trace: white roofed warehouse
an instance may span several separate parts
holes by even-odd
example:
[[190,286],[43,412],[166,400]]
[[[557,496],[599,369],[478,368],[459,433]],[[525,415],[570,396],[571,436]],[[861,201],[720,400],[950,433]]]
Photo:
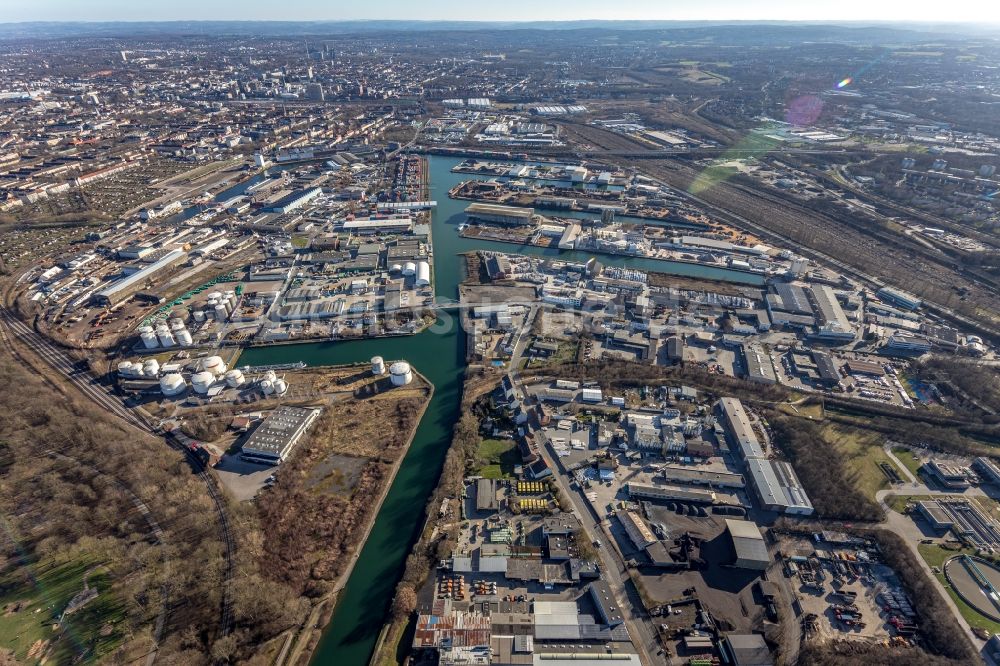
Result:
[[280,406],[271,413],[257,428],[242,446],[241,458],[253,462],[268,464],[279,464],[284,461],[309,427],[321,413],[321,409],[313,409],[285,406]]

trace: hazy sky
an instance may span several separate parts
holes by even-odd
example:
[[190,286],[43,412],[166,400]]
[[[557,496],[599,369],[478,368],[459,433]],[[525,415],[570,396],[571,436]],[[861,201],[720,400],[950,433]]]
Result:
[[45,20],[84,21],[129,20],[213,20],[219,19],[276,20],[429,19],[477,20],[675,19],[722,20],[944,21],[1000,23],[1000,0],[835,0],[826,2],[813,0],[476,0],[370,0],[366,2],[333,0],[0,0],[0,22]]

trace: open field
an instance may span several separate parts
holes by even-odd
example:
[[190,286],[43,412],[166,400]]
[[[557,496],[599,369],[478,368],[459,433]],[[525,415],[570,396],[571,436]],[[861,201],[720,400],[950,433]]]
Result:
[[922,465],[922,461],[920,461],[910,449],[903,447],[894,447],[892,450],[893,453],[916,478],[919,470]]
[[[83,663],[97,663],[121,644],[127,630],[124,602],[116,593],[107,570],[80,553],[78,557],[62,558],[57,556],[33,563],[30,567],[33,579],[31,589],[20,588],[16,579],[18,567],[6,568],[0,579],[0,586],[7,591],[0,599],[0,636],[4,637],[4,648],[12,650],[17,658],[26,661],[49,661],[62,664],[74,661],[81,647],[87,652]],[[97,595],[78,610],[58,620],[73,598],[86,588],[96,590]]]
[[517,443],[513,440],[485,439],[479,444],[478,459],[484,462],[480,467],[479,472],[483,477],[496,479],[513,477],[514,467],[520,464],[520,455],[517,449]]

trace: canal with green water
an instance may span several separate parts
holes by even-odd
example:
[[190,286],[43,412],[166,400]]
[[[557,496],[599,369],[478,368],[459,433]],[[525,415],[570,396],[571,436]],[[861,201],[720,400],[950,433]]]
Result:
[[[352,341],[337,341],[245,349],[238,364],[254,366],[302,361],[311,366],[368,362],[372,356],[381,355],[388,361],[406,359],[435,386],[435,393],[417,429],[412,444],[387,495],[353,571],[339,597],[335,611],[314,655],[312,664],[340,666],[365,666],[369,661],[403,569],[405,560],[423,525],[425,504],[437,482],[455,423],[459,417],[465,362],[465,336],[459,329],[457,314],[443,313],[434,326],[414,336]],[[457,228],[465,220],[464,209],[470,202],[448,199],[447,191],[470,176],[449,171],[460,159],[428,156],[430,197],[439,203],[432,216],[432,233],[435,291],[438,302],[455,301],[465,271],[460,255],[471,250],[482,249],[544,256],[582,262],[591,258],[589,254],[460,238]],[[602,255],[598,259],[605,264],[748,284],[762,284],[762,277],[720,268],[674,262]]]

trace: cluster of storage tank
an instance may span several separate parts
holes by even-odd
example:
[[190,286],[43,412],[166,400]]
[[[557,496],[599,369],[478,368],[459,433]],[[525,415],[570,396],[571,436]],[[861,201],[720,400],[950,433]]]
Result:
[[159,362],[155,359],[150,359],[144,362],[138,362],[124,361],[118,364],[117,368],[119,375],[125,378],[155,378],[159,376],[160,368]]
[[279,396],[284,395],[287,391],[288,385],[284,378],[278,378],[274,372],[269,370],[260,381],[260,388],[265,395],[274,395]]
[[401,271],[402,275],[415,277],[415,286],[426,286],[430,284],[430,264],[426,261],[419,262],[408,262],[404,265],[394,264],[392,270],[397,271]]
[[[408,384],[413,381],[413,376],[411,366],[406,361],[398,361],[391,364],[388,369],[391,383],[396,386],[402,386]],[[386,367],[384,359],[380,356],[374,356],[371,360],[372,375],[377,376],[383,376],[386,372]]]
[[170,317],[169,323],[161,322],[154,327],[147,325],[141,326],[138,330],[143,345],[146,349],[169,348],[176,346],[186,347],[193,345],[193,339],[191,334],[187,329],[183,319],[179,317]]
[[213,319],[220,322],[224,322],[229,320],[237,304],[237,295],[234,291],[221,292],[217,291],[208,294],[207,299],[203,306],[198,306],[192,310],[192,316],[195,321],[200,323],[209,319]]

